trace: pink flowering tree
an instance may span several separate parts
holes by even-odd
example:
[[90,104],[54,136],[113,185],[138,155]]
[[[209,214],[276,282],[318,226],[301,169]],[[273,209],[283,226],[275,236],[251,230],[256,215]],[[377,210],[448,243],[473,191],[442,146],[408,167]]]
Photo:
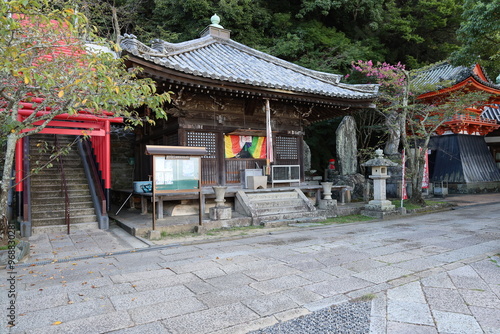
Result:
[[405,69],[405,66],[400,63],[393,65],[386,63],[379,63],[373,64],[372,60],[366,61],[359,60],[358,62],[353,62],[352,65],[353,70],[360,73],[365,76],[365,80],[371,83],[375,83],[380,85],[379,91],[378,106],[379,111],[382,112],[385,118],[385,124],[388,134],[388,138],[385,145],[384,153],[389,156],[398,154],[398,150],[401,134],[404,129],[404,115],[400,106],[408,105],[408,95],[407,84],[408,73]]
[[[404,65],[400,63],[393,65],[386,63],[377,63],[361,61],[351,63],[354,73],[361,74],[367,82],[380,84],[377,106],[378,111],[384,115],[384,121],[388,134],[388,138],[383,152],[390,157],[399,155],[399,149],[403,147],[408,154],[407,174],[413,189],[422,189],[422,184],[425,165],[425,154],[428,149],[431,137],[435,135],[437,130],[453,115],[463,113],[465,108],[477,105],[481,105],[481,101],[487,101],[486,94],[460,91],[452,92],[435,99],[430,103],[420,102],[417,98],[420,94],[438,89],[437,87],[427,84],[421,79],[428,68],[423,68],[412,71],[406,70]],[[421,191],[411,191],[410,202],[425,206]],[[446,84],[440,81],[441,85]]]

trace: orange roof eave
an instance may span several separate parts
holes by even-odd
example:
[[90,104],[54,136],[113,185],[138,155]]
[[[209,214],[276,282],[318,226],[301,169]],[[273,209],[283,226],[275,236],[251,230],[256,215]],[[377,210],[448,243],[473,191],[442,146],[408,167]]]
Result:
[[465,80],[450,87],[444,88],[439,90],[426,93],[419,95],[417,99],[420,100],[426,99],[437,96],[446,94],[462,89],[466,87],[472,87],[478,90],[481,90],[488,93],[496,95],[500,95],[500,90],[495,88],[489,87],[481,83],[474,78],[470,77]]

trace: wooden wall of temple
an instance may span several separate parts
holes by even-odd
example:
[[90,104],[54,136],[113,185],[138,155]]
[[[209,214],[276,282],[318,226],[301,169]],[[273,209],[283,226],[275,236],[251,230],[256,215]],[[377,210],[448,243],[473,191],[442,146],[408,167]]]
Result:
[[[157,121],[155,125],[146,125],[136,132],[136,172],[135,179],[140,180],[147,180],[151,172],[151,159],[144,154],[146,144],[165,145],[196,146],[206,147],[209,154],[202,158],[202,179],[203,185],[226,185],[240,183],[240,170],[262,168],[267,163],[264,157],[226,158],[225,149],[225,136],[232,135],[259,137],[265,137],[266,119],[264,100],[249,96],[223,95],[207,91],[203,92],[195,91],[187,92],[182,90],[178,93],[173,95],[173,100],[167,111],[169,119]],[[290,103],[270,100],[275,165],[298,165],[303,166],[303,125],[301,110]]]

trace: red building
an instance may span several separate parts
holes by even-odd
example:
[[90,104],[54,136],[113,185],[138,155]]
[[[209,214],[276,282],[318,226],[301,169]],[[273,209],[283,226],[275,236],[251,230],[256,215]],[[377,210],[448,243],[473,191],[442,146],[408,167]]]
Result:
[[429,163],[431,181],[447,183],[451,192],[500,191],[500,139],[499,135],[500,121],[500,86],[489,79],[481,66],[477,64],[469,68],[461,66],[455,67],[444,61],[429,69],[418,80],[427,84],[442,86],[440,89],[423,94],[418,97],[420,101],[431,103],[437,103],[451,93],[456,91],[469,92],[478,91],[488,93],[491,97],[481,106],[464,108],[463,112],[455,115],[441,126],[437,131],[437,136],[432,138],[430,146],[432,152]]

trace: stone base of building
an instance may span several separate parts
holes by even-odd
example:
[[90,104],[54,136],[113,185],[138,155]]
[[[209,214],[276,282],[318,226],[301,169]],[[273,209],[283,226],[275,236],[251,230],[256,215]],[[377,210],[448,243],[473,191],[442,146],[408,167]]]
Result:
[[365,210],[376,211],[386,212],[390,212],[395,211],[395,205],[393,205],[391,201],[385,200],[370,200],[366,206],[365,204]]
[[395,216],[400,214],[400,212],[398,211],[386,211],[370,210],[366,209],[361,211],[361,214],[366,216],[375,218],[380,219],[386,219],[384,218]]

